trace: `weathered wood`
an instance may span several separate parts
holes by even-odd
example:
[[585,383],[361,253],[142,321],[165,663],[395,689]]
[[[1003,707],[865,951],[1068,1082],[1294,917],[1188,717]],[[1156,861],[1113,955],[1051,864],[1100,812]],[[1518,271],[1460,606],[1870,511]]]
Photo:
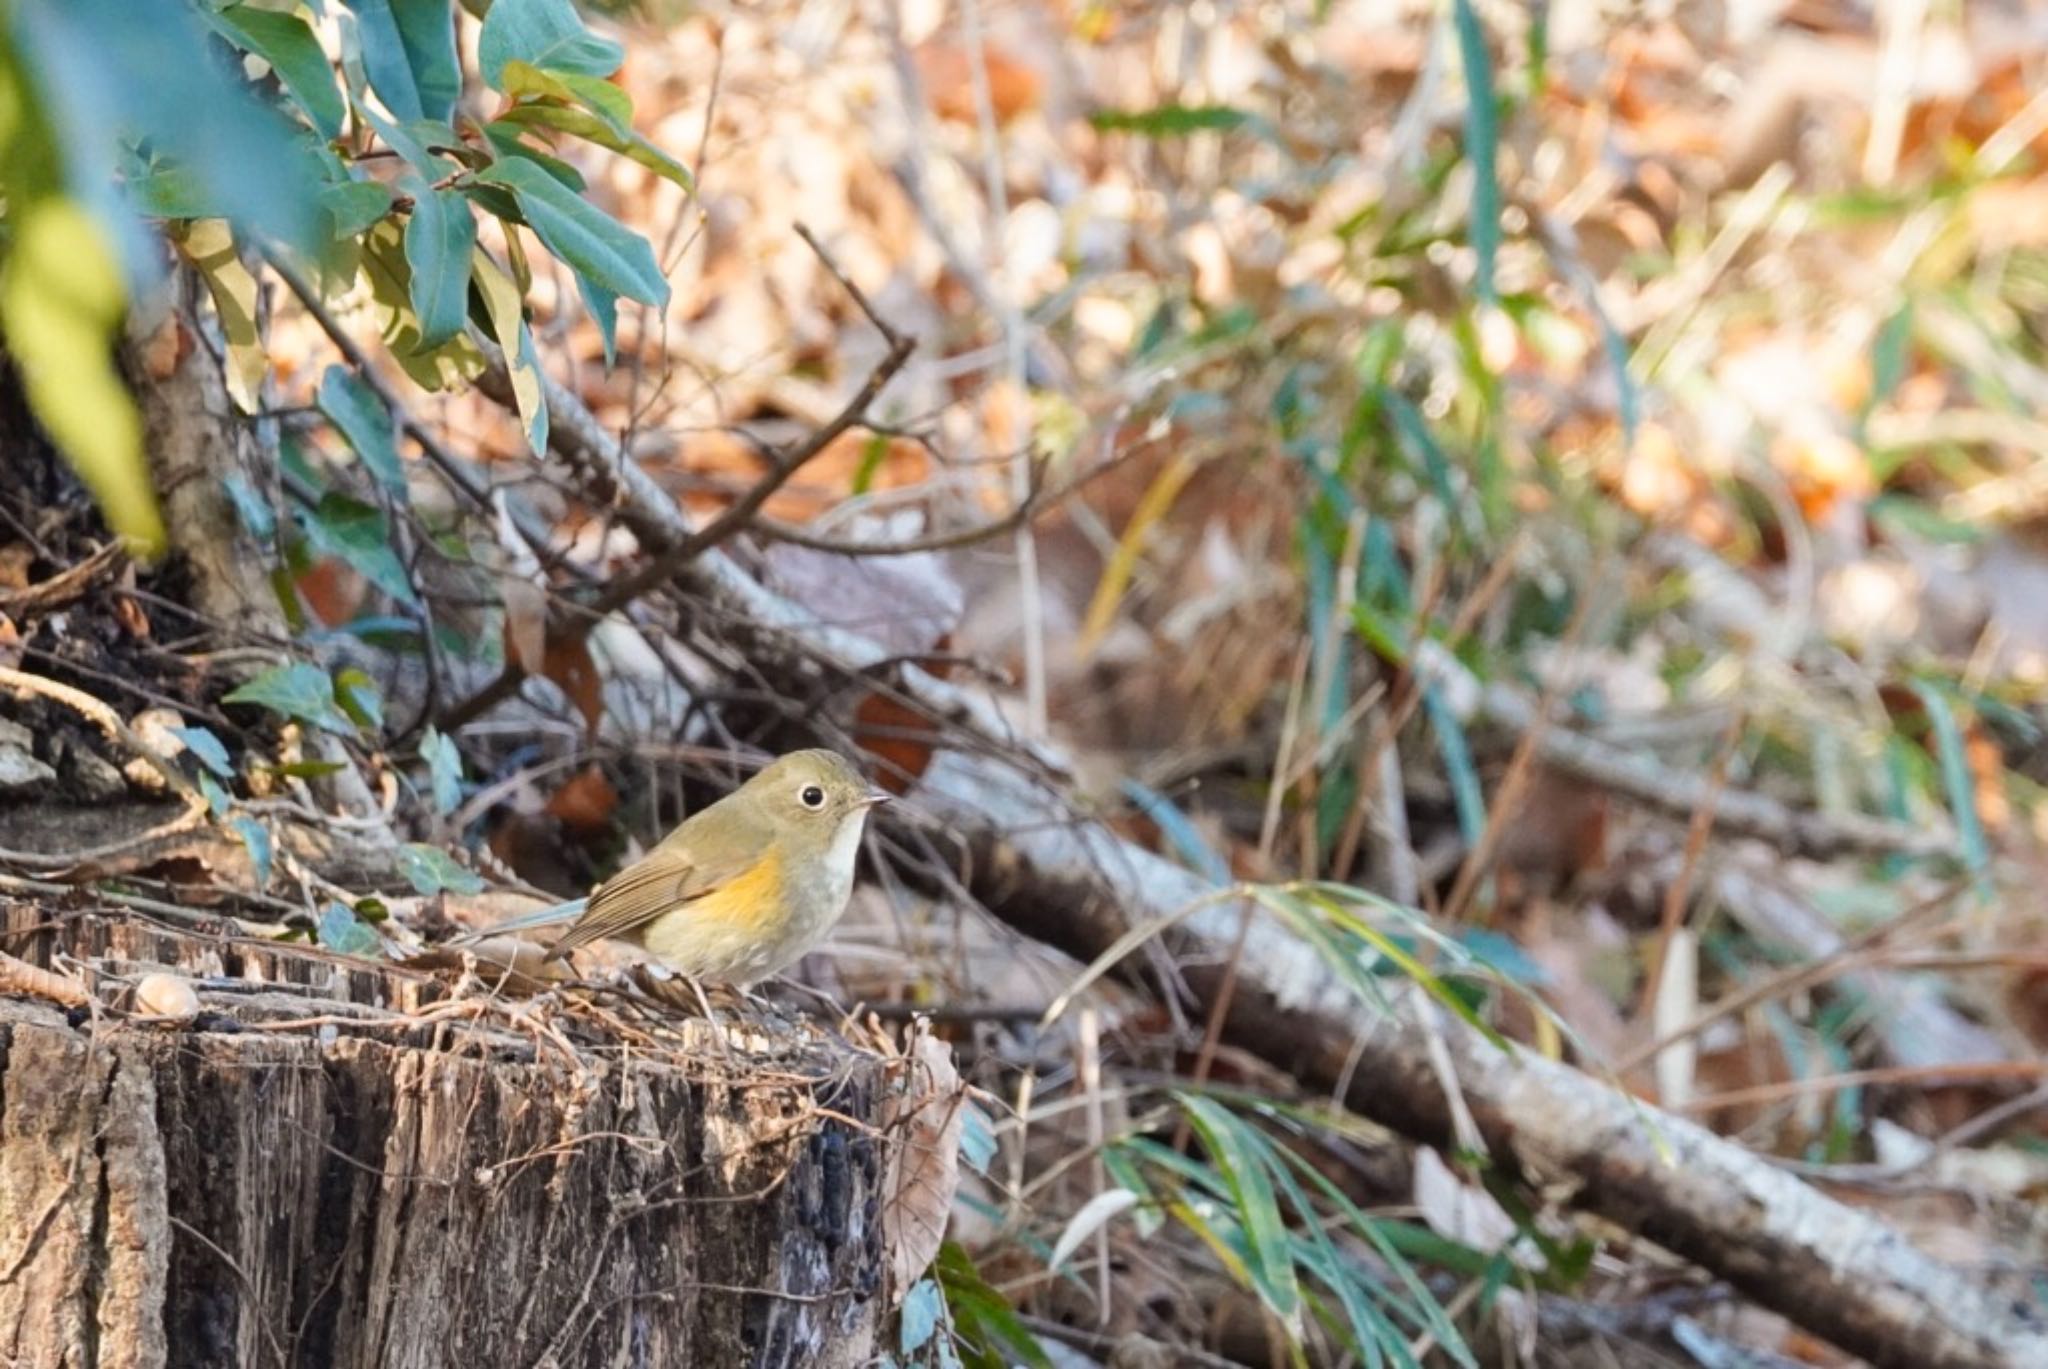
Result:
[[[844,1365],[869,1358],[886,1303],[881,1221],[884,1144],[870,1127],[895,1084],[890,1062],[816,1034],[771,1038],[777,1054],[722,1058],[701,1022],[678,1023],[682,1048],[656,1054],[482,1028],[457,1020],[394,1032],[387,1008],[412,1012],[448,997],[438,981],[260,943],[153,928],[142,923],[12,909],[10,951],[46,966],[55,947],[108,968],[170,962],[189,974],[261,978],[268,993],[203,992],[208,1011],[189,1029],[130,1024],[23,1000],[0,1000],[0,1359],[22,1366]],[[336,1025],[266,1031],[259,1024],[324,1014]]]

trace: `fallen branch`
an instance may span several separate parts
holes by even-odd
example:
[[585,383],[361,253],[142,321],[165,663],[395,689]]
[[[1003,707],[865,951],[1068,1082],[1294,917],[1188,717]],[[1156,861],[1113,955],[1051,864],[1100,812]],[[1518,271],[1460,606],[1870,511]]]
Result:
[[[1313,1085],[1337,1090],[1351,1109],[1434,1145],[1452,1141],[1456,1112],[1467,1111],[1496,1160],[1537,1181],[1568,1181],[1580,1206],[1689,1258],[1766,1307],[1880,1365],[1926,1369],[2048,1364],[2048,1324],[2040,1313],[1925,1255],[1884,1222],[1829,1198],[1736,1143],[1638,1102],[1566,1065],[1493,1047],[1468,1028],[1408,1011],[1387,1013],[1359,1001],[1311,947],[1267,917],[1253,916],[1224,1037]],[[933,844],[956,855],[964,884],[995,914],[1033,938],[1090,962],[1146,923],[1179,919],[1169,936],[1187,985],[1204,1005],[1215,1001],[1241,912],[1192,874],[1071,813],[1048,777],[1066,774],[1058,753],[1012,735],[985,700],[905,664],[894,679],[899,693],[986,750],[939,752],[905,805]],[[769,676],[829,666],[857,675],[890,658],[888,650],[773,593],[717,548],[676,568],[673,583]],[[564,389],[546,383],[552,448],[578,470],[609,474],[627,525],[670,543],[688,535],[687,518]],[[1447,1098],[1431,1055],[1451,1061],[1462,1100]]]
[[[1792,807],[1767,795],[1730,786],[1717,790],[1706,775],[1675,770],[1643,755],[1623,750],[1588,734],[1546,727],[1536,752],[1547,765],[1640,804],[1684,819],[1710,806],[1717,835],[1757,838],[1785,852],[1822,860],[1841,855],[1871,856],[1956,857],[1960,852],[1952,832],[1855,814],[1833,814]],[[1479,707],[1488,720],[1520,732],[1537,724],[1536,710],[1526,697],[1511,687],[1495,685],[1484,690]]]
[[[1225,1038],[1316,1086],[1341,1089],[1346,1106],[1408,1135],[1439,1146],[1453,1141],[1455,1111],[1430,1061],[1433,1037],[1450,1056],[1463,1103],[1495,1160],[1534,1182],[1569,1185],[1574,1203],[1696,1262],[1752,1299],[1880,1366],[1976,1367],[2048,1364],[2048,1321],[2038,1309],[1995,1292],[1922,1253],[1890,1225],[1821,1193],[1736,1143],[1632,1099],[1570,1066],[1492,1046],[1464,1025],[1403,1010],[1382,1012],[1353,997],[1315,951],[1270,919],[1256,913],[1225,1028]],[[1093,960],[1148,920],[1167,918],[1210,894],[1168,934],[1188,986],[1206,1003],[1217,992],[1239,911],[1192,875],[1092,824],[1067,822],[1059,796],[997,761],[946,753],[915,792],[940,838],[956,841],[975,893],[1009,924],[1080,959]]]

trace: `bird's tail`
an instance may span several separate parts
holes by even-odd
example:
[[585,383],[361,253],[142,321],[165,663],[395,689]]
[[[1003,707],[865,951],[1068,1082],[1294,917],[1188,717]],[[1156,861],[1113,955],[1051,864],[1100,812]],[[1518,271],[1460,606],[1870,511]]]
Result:
[[469,944],[484,938],[523,932],[572,922],[584,912],[588,898],[577,898],[513,917],[452,939],[450,944]]

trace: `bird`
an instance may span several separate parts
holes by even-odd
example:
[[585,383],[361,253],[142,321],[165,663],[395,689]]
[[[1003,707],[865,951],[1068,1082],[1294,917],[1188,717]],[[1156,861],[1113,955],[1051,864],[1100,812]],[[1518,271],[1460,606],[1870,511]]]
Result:
[[557,961],[581,946],[609,937],[637,944],[664,965],[691,978],[727,984],[742,991],[787,967],[815,946],[843,913],[850,897],[860,841],[868,814],[892,796],[869,783],[852,763],[834,751],[810,748],[782,755],[729,795],[689,817],[647,854],[580,898],[497,923],[480,935],[497,935],[572,922],[544,958]]

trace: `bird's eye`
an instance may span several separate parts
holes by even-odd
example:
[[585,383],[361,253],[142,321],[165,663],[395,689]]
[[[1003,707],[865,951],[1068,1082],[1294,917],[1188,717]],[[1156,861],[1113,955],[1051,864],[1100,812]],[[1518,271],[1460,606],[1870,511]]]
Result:
[[814,785],[809,785],[803,788],[799,796],[801,803],[808,809],[815,811],[823,808],[826,801],[826,795],[821,787]]

